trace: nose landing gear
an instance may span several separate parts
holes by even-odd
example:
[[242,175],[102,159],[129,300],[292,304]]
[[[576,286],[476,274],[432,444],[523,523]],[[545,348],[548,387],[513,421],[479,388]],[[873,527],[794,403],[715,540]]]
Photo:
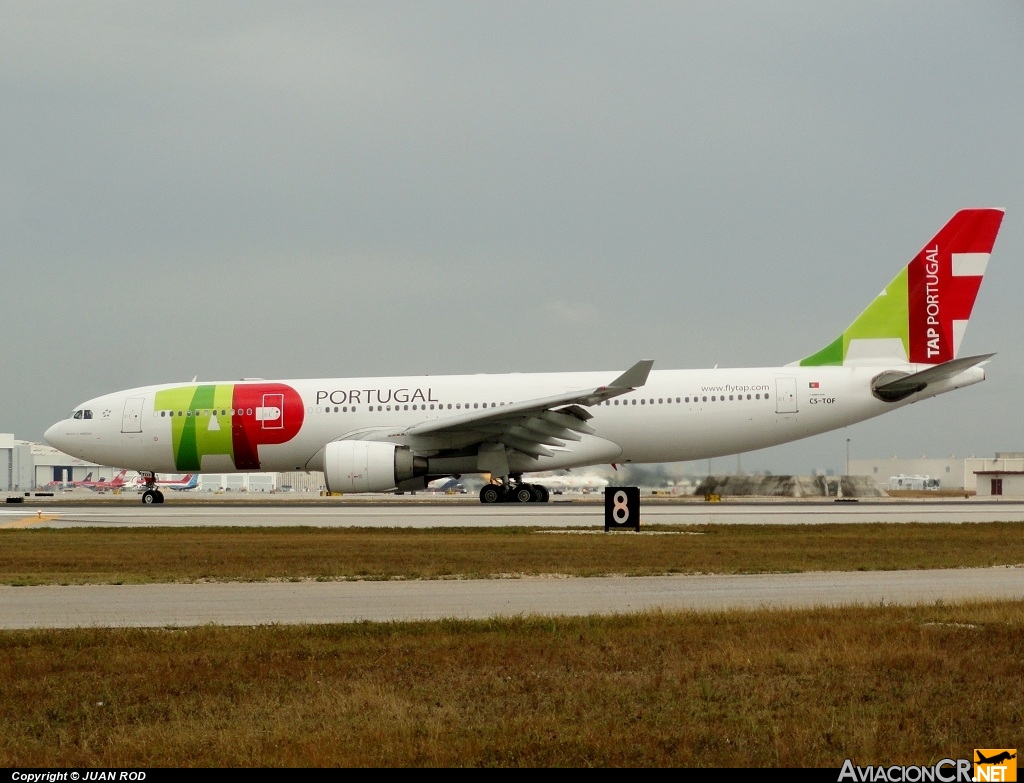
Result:
[[156,486],[155,474],[148,471],[140,471],[140,476],[145,480],[146,489],[143,493],[141,498],[144,505],[161,504],[164,502],[164,495]]

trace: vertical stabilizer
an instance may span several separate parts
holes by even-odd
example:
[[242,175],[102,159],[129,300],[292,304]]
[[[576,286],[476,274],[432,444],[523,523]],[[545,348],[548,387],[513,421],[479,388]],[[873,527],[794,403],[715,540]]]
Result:
[[956,358],[1004,213],[1002,209],[965,209],[957,213],[836,340],[816,353],[801,360],[798,365],[845,365],[940,364]]

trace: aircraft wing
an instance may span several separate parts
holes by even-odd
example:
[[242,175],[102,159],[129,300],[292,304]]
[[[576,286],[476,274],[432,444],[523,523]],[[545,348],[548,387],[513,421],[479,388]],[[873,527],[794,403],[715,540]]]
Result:
[[534,457],[554,455],[547,446],[562,447],[565,440],[579,441],[581,434],[593,434],[594,430],[585,422],[593,416],[582,408],[632,391],[645,385],[653,364],[652,360],[642,360],[605,386],[570,391],[555,395],[518,402],[498,408],[489,408],[421,423],[411,427],[403,433],[418,439],[425,436],[454,435],[470,436],[458,439],[464,444],[487,441],[508,446]]

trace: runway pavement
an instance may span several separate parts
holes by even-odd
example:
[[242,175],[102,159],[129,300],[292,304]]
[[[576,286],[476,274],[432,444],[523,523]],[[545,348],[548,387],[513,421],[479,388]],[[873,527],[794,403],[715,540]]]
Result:
[[[894,572],[818,573],[758,575],[339,582],[294,582],[0,587],[0,628],[103,626],[185,626],[211,623],[230,625],[476,618],[503,615],[620,613],[650,610],[804,607],[852,604],[909,603],[979,599],[1024,599],[1024,568],[990,568]],[[603,506],[596,503],[558,503],[483,507],[473,502],[391,503],[166,504],[149,508],[130,503],[66,505],[42,504],[0,509],[0,528],[251,526],[480,527],[526,526],[579,528],[603,526]],[[1024,502],[941,501],[843,503],[807,502],[645,503],[641,516],[643,525],[882,523],[1024,521]]]
[[[124,527],[241,526],[436,527],[500,527],[511,526],[578,527],[603,526],[603,506],[599,503],[568,503],[483,506],[473,501],[455,500],[448,502],[374,502],[297,504],[282,502],[261,504],[173,502],[148,507],[128,500],[108,505],[85,503],[78,505],[32,503],[15,507],[0,507],[0,528],[109,526]],[[641,525],[766,524],[842,524],[872,522],[893,523],[922,522],[964,523],[999,521],[1024,521],[1024,502],[973,500],[929,501],[863,501],[852,504],[823,501],[699,502],[646,502],[642,505]]]
[[193,626],[207,624],[241,625],[420,620],[528,615],[582,615],[600,613],[630,613],[651,610],[700,610],[926,603],[978,599],[1024,599],[1024,569],[1001,568],[916,571],[750,575],[585,578],[544,578],[408,581],[230,583],[0,587],[0,628],[127,627]]

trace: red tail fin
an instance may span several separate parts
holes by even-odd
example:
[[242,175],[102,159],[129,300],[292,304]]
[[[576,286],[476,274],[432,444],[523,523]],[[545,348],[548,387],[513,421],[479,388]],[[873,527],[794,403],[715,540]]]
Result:
[[910,363],[937,364],[956,358],[1004,213],[1002,209],[966,209],[957,213],[919,253],[908,266],[908,287]]

